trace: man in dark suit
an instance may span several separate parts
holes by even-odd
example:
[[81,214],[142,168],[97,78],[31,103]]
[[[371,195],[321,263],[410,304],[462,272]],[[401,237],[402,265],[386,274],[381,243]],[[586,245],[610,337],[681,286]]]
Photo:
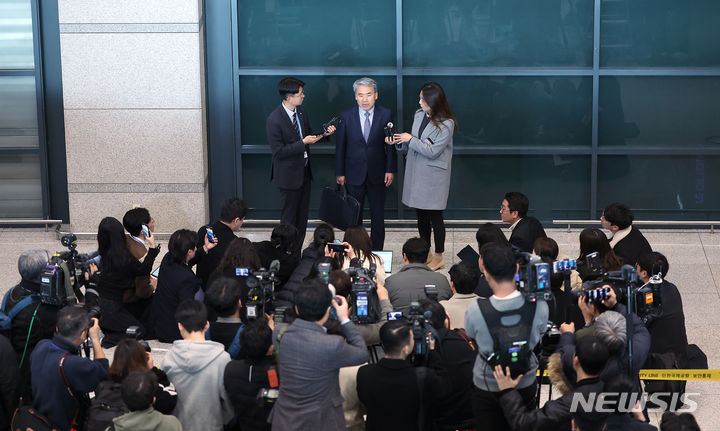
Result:
[[[435,349],[436,340],[431,338],[429,344],[428,364],[435,364],[437,368],[414,367],[408,358],[414,347],[414,338],[411,325],[405,319],[388,321],[380,328],[380,338],[386,356],[376,364],[366,365],[360,368],[357,375],[357,390],[359,399],[367,410],[366,430],[426,430],[435,429],[434,419],[442,412],[442,401],[452,394],[452,384]],[[419,384],[423,386],[421,399]]]
[[[273,430],[299,430],[334,431],[346,428],[338,377],[340,368],[363,364],[368,361],[369,357],[365,342],[357,327],[349,320],[348,300],[340,296],[333,297],[326,284],[316,279],[303,284],[295,296],[295,308],[298,318],[288,327],[277,327],[272,338],[277,341],[278,364],[280,387],[279,396],[269,418]],[[323,325],[328,320],[331,304],[335,309],[345,338],[338,335],[328,335]]]
[[395,149],[384,143],[384,127],[393,120],[390,110],[375,104],[378,97],[377,84],[373,79],[365,77],[354,81],[353,88],[358,106],[341,113],[342,123],[337,127],[335,168],[337,184],[346,185],[349,194],[356,198],[360,204],[360,219],[357,223],[362,224],[364,201],[367,194],[371,215],[371,237],[373,250],[383,250],[385,233],[384,220],[385,189],[392,184],[397,167],[397,157]]
[[313,134],[307,114],[301,106],[305,96],[303,92],[304,82],[296,78],[288,77],[281,80],[278,85],[278,91],[283,101],[268,117],[266,123],[267,140],[272,152],[272,161],[270,179],[274,181],[279,190],[283,204],[281,215],[281,223],[287,223],[297,227],[298,234],[296,250],[301,250],[306,232],[310,197],[310,184],[312,177],[309,146],[334,133],[335,127],[331,126],[322,135]]
[[196,274],[202,281],[202,289],[205,290],[210,276],[218,266],[227,248],[233,240],[238,237],[234,234],[240,230],[249,209],[242,199],[236,197],[226,199],[223,203],[221,208],[220,219],[209,225],[212,229],[215,240],[214,242],[215,246],[206,249],[207,226],[201,227],[197,233],[197,250],[195,256],[188,264],[189,268],[197,264]]
[[610,241],[610,245],[617,256],[622,258],[624,264],[635,265],[641,255],[652,252],[652,249],[648,242],[639,229],[631,225],[634,219],[633,214],[628,206],[618,203],[612,203],[606,207],[601,218],[603,228],[610,230],[613,235]]
[[527,212],[529,207],[529,200],[525,195],[519,192],[509,192],[505,194],[504,199],[501,205],[500,213],[502,221],[510,224],[511,236],[509,241],[511,245],[518,248],[524,252],[532,252],[534,241],[539,237],[545,238],[546,234],[541,224],[536,218],[527,216]]

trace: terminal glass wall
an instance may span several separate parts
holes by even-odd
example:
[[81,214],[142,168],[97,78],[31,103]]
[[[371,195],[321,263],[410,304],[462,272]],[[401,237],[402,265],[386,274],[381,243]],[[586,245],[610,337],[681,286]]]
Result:
[[43,182],[44,174],[38,116],[38,101],[37,68],[34,41],[33,20],[34,12],[31,0],[2,0],[0,6],[0,218],[39,218],[44,215]]
[[[720,215],[720,54],[720,3],[709,0],[672,1],[668,0],[337,0],[330,2],[311,0],[231,0],[229,8],[231,24],[232,80],[226,89],[233,94],[232,135],[235,191],[251,205],[253,218],[279,219],[280,201],[276,188],[269,182],[270,152],[265,136],[265,117],[280,103],[275,84],[285,76],[295,76],[307,82],[305,105],[314,127],[355,104],[351,82],[364,75],[378,80],[380,104],[392,109],[401,130],[409,130],[418,102],[418,91],[423,82],[436,81],[443,85],[460,127],[455,136],[451,191],[445,218],[456,219],[499,219],[498,210],[505,191],[520,190],[530,197],[532,214],[545,221],[568,218],[597,219],[607,204],[617,200],[632,206],[638,219],[717,220]],[[334,184],[334,143],[313,146],[314,179],[310,218],[316,218],[322,186]],[[415,213],[400,203],[404,164],[400,161],[398,180],[390,188],[386,206],[386,218],[413,218]],[[210,122],[210,152],[215,150]]]

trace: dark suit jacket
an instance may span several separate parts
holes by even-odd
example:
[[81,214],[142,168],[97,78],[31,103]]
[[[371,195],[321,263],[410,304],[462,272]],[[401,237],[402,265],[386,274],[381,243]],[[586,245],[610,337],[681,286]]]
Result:
[[335,176],[346,176],[346,182],[351,185],[362,185],[366,180],[371,184],[380,184],[384,182],[384,173],[395,173],[397,169],[397,152],[393,147],[384,143],[384,127],[392,120],[391,111],[381,106],[375,105],[371,128],[367,142],[365,142],[360,121],[359,112],[360,108],[356,106],[340,114],[342,121],[337,130],[336,139]]
[[[369,357],[365,342],[357,328],[352,322],[342,326],[347,341],[339,335],[327,335],[323,328],[315,323],[300,319],[296,319],[281,336],[277,349],[280,386],[280,394],[270,415],[273,430],[298,430],[331,431],[344,430],[346,425],[343,412],[343,399],[340,392],[338,376],[340,368],[357,365],[367,362]],[[282,331],[279,326],[274,333],[275,340]]]
[[[365,365],[358,370],[357,379],[357,390],[359,399],[367,409],[366,430],[371,431],[377,430],[414,431],[420,430],[418,423],[419,395],[418,380],[415,369],[409,360],[383,358],[376,364]],[[452,386],[449,380],[442,374],[438,375],[435,369],[428,368],[424,381],[423,400],[423,409],[425,413],[425,430],[436,429],[432,426],[433,418],[441,409],[440,402],[452,393]]]
[[168,252],[164,257],[160,266],[157,289],[152,299],[152,316],[156,337],[162,342],[170,342],[181,339],[175,318],[175,314],[178,304],[187,299],[192,299],[201,286],[201,281],[188,266],[172,262]]
[[[295,130],[290,119],[281,103],[268,117],[266,123],[266,130],[268,143],[272,152],[272,159],[270,179],[274,181],[277,187],[284,189],[298,189],[302,186],[304,178],[304,154],[306,147]],[[296,110],[302,135],[307,136],[312,134],[308,117],[303,108],[299,106]],[[310,162],[308,158],[308,168],[310,171]],[[309,156],[310,150],[308,145],[307,150]]]
[[509,241],[511,245],[519,247],[523,252],[532,252],[534,241],[538,238],[547,236],[540,222],[536,218],[527,216],[519,221],[513,230]]
[[652,252],[652,249],[648,242],[641,232],[637,228],[633,226],[629,234],[615,245],[613,249],[616,255],[622,258],[624,264],[635,265],[640,256],[646,253]]
[[196,273],[198,277],[202,280],[202,288],[207,289],[209,278],[218,266],[224,255],[226,250],[232,241],[237,238],[234,232],[225,224],[218,220],[211,225],[214,234],[218,242],[217,245],[205,253],[203,247],[205,243],[206,229],[205,225],[198,230],[198,240],[196,253],[195,257],[187,264],[191,267],[197,264]]
[[676,286],[669,282],[664,280],[661,287],[663,309],[660,317],[648,321],[646,325],[650,335],[651,342],[650,349],[650,353],[659,353],[674,352],[679,358],[683,358],[686,353],[688,343],[687,339],[685,321],[681,296]]

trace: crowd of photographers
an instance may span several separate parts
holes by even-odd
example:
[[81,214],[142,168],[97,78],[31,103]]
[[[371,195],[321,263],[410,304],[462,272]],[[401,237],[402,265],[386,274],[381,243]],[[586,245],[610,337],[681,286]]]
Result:
[[[669,412],[683,407],[684,382],[640,382],[640,368],[703,368],[701,351],[687,342],[681,297],[676,286],[666,280],[669,264],[632,224],[633,215],[626,205],[610,204],[600,220],[612,237],[595,228],[581,231],[578,259],[564,256],[537,219],[527,216],[529,200],[519,192],[506,193],[500,209],[501,220],[511,224],[509,240],[497,225],[486,224],[477,229],[477,252],[470,245],[459,254],[461,262],[449,269],[449,279],[427,267],[430,245],[421,238],[409,238],[402,247],[403,267],[386,278],[382,257],[373,252],[369,233],[359,226],[349,228],[340,241],[330,225],[319,224],[307,249],[298,251],[295,227],[283,224],[273,229],[270,240],[254,243],[238,235],[248,210],[236,197],[223,202],[220,220],[194,231],[181,228],[170,236],[167,253],[155,264],[160,252],[153,233],[155,222],[146,208],[128,210],[122,221],[107,216],[99,223],[98,256],[76,253],[74,237],[62,238],[69,251],[53,258],[45,250],[27,250],[17,259],[21,280],[3,299],[0,327],[8,337],[0,336],[0,429],[12,429],[157,430],[476,430],[651,430],[642,393],[659,394],[651,401]],[[661,430],[699,429],[691,414],[665,413]],[[159,369],[154,364],[148,338],[173,344]],[[548,381],[562,393],[539,408],[539,386]],[[586,401],[599,393],[616,394],[600,403]],[[112,365],[105,357],[104,348],[115,347]]]

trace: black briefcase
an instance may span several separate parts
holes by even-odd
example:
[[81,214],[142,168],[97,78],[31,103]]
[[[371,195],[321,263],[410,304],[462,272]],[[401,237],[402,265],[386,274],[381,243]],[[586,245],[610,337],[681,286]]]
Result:
[[343,231],[352,226],[358,225],[360,220],[360,204],[354,197],[348,194],[345,186],[338,185],[335,187],[325,187],[322,194],[319,211],[319,219]]

